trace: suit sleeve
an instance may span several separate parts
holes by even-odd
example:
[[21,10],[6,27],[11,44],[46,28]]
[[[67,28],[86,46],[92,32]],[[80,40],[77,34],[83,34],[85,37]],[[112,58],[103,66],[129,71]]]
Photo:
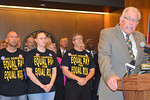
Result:
[[111,32],[108,32],[108,31],[104,29],[104,30],[101,31],[98,45],[98,53],[99,51],[98,56],[98,60],[99,66],[101,73],[103,79],[106,84],[108,80],[111,76],[116,76],[116,73],[113,71],[111,63],[111,49],[112,51],[111,45],[112,47],[111,42],[112,44],[111,39]]

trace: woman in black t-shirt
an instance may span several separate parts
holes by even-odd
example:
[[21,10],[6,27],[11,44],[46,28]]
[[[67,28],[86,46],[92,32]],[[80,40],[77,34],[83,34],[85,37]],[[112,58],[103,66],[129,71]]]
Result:
[[40,32],[38,33],[37,34],[35,40],[37,44],[37,48],[32,50],[28,52],[27,56],[25,58],[25,64],[27,72],[27,76],[29,77],[28,88],[28,94],[29,100],[53,100],[55,95],[55,91],[54,84],[56,77],[56,66],[59,66],[55,54],[51,50],[47,50],[45,47],[46,43],[46,37],[45,33],[41,32]]

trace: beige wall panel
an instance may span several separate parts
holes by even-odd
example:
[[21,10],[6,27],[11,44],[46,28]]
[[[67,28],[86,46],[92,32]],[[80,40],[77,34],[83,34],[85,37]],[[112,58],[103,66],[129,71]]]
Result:
[[6,39],[5,38],[7,33],[12,30],[16,31],[18,33],[22,40],[23,42],[24,37],[29,33],[33,32],[33,31],[41,29],[49,32],[53,34],[59,43],[60,38],[63,37],[68,37],[69,39],[69,47],[68,49],[72,48],[71,37],[72,37],[72,33],[77,32],[83,33],[82,34],[85,40],[88,38],[90,38],[94,39],[95,45],[95,50],[97,47],[97,45],[99,37],[99,33],[102,28],[103,30],[104,20],[104,15],[86,14],[72,13],[58,12],[44,11],[30,10],[16,9],[4,8],[0,8],[0,40]]
[[95,50],[97,50],[97,44],[99,40],[99,37],[100,31],[104,28],[103,19],[104,21],[103,16],[96,15],[82,14],[78,14],[77,19],[77,28],[79,29],[77,29],[80,33],[84,35],[84,42],[88,39],[90,38],[93,39],[96,47],[95,46]]

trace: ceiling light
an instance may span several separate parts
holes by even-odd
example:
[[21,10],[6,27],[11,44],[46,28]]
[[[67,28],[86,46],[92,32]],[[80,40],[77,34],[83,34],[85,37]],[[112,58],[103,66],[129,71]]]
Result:
[[[15,6],[1,5],[0,6],[2,8],[12,8],[23,9],[36,10],[48,11],[52,11],[65,12],[77,13],[81,13],[94,14],[107,14],[109,13],[103,12],[99,12],[87,11],[83,11],[71,10],[57,9],[43,8],[29,7]],[[43,5],[44,4],[40,5],[43,6]]]

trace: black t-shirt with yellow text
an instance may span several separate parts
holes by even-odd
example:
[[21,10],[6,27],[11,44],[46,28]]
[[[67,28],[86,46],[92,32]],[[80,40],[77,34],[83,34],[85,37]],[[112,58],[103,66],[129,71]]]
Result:
[[13,53],[8,52],[6,49],[6,48],[0,50],[0,95],[9,96],[16,96],[26,94],[26,88],[24,76],[23,72],[24,66],[23,68],[24,62],[24,56],[26,52],[25,52],[22,50],[21,49],[17,49],[17,51]]
[[[38,48],[34,49],[28,52],[26,57],[25,58],[25,62],[24,66],[27,67],[33,68],[32,69],[32,71],[37,78],[41,83],[45,85],[50,83],[52,75],[52,68],[59,66],[58,62],[55,55],[53,51],[45,49],[47,50],[44,52],[43,53],[38,51],[37,49]],[[28,92],[29,94],[38,93],[45,93],[44,89],[43,89],[39,86],[35,84],[32,80],[29,79],[28,82]],[[55,90],[54,86],[53,86],[50,91],[51,93],[51,91],[55,91]]]
[[[81,52],[74,49],[69,50],[71,51],[66,52],[62,60],[61,65],[64,66],[68,67],[70,72],[73,74],[78,76],[84,78],[88,75],[91,68],[95,68],[95,64],[93,60],[92,59],[91,55],[85,51],[81,51]],[[71,79],[67,78],[67,80],[71,80],[74,81]]]

